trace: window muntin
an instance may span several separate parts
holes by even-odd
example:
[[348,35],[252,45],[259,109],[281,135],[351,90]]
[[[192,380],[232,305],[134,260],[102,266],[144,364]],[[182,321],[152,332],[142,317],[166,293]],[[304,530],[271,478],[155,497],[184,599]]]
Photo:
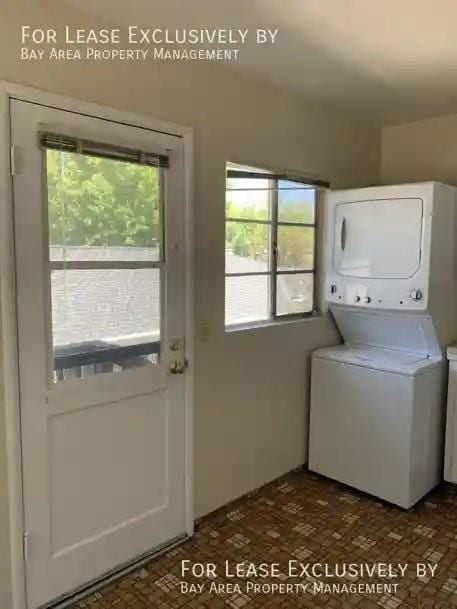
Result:
[[245,171],[230,164],[228,169],[226,189],[226,277],[225,322],[227,326],[292,316],[312,314],[315,309],[315,260],[318,184],[310,183],[289,179],[259,170]]
[[51,312],[51,334],[53,353],[53,382],[72,377],[84,377],[102,372],[112,372],[159,362],[160,352],[161,302],[161,176],[162,168],[118,159],[53,149],[45,149],[49,249],[49,271]]

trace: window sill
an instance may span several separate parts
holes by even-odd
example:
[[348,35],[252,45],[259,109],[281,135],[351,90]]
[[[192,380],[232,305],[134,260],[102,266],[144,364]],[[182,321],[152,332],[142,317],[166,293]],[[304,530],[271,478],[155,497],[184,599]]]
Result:
[[249,322],[225,326],[225,333],[228,334],[244,331],[275,327],[294,324],[308,323],[313,321],[320,320],[326,317],[325,313],[321,312],[318,312],[313,314],[301,317],[294,317],[285,319],[258,321]]

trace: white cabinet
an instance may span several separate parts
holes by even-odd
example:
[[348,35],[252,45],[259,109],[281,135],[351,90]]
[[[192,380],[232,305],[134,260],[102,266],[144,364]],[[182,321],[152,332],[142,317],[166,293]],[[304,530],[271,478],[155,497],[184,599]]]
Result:
[[337,204],[335,216],[334,257],[334,267],[337,273],[343,276],[350,277],[380,279],[405,279],[414,275],[420,267],[422,227],[423,201],[419,198],[389,199],[371,200]]

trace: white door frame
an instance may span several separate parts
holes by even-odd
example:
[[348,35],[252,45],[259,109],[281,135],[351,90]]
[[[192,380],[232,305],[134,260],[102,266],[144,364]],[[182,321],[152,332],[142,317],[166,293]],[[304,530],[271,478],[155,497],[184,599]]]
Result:
[[182,137],[184,142],[185,170],[186,298],[186,353],[191,365],[185,377],[185,489],[186,531],[189,537],[193,534],[194,520],[194,470],[193,447],[194,389],[194,280],[193,195],[193,128],[169,123],[42,91],[8,82],[0,81],[0,332],[2,353],[0,359],[3,368],[0,372],[0,388],[3,383],[3,393],[0,397],[0,403],[4,403],[7,463],[9,524],[13,609],[27,609],[24,552],[23,546],[24,524],[22,485],[21,436],[18,367],[17,316],[15,270],[13,195],[11,174],[10,115],[9,107],[10,99],[14,98],[56,108]]

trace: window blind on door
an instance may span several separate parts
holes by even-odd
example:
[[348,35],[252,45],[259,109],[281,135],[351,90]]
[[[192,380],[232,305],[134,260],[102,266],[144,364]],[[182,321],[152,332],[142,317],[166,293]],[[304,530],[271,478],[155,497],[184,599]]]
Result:
[[42,149],[53,149],[65,152],[71,152],[106,158],[121,161],[151,166],[165,168],[169,166],[169,157],[162,154],[100,142],[93,141],[61,134],[46,132],[39,132],[39,144]]

